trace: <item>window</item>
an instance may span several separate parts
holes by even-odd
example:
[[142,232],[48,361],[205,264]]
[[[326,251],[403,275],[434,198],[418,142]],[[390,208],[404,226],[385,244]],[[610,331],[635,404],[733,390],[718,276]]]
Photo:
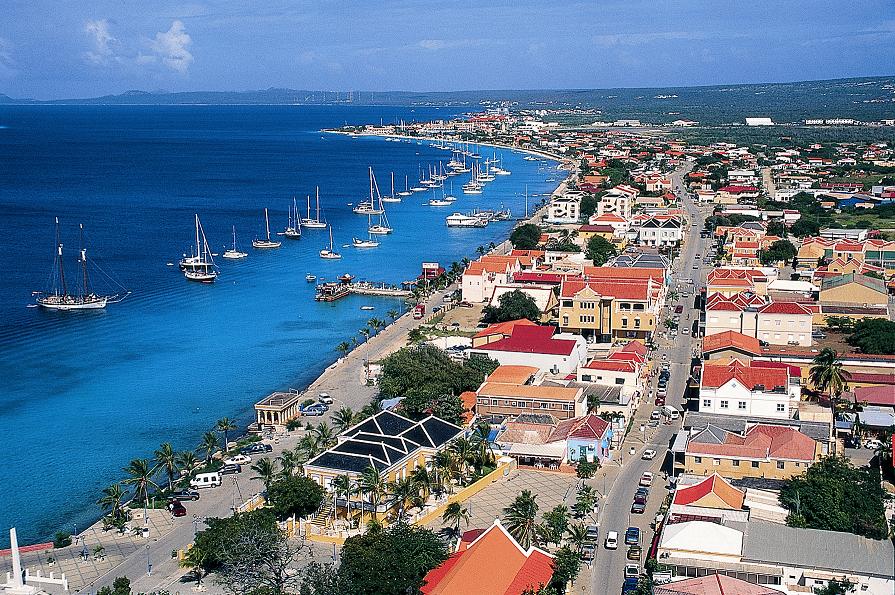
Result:
[[776,405],[776,411],[779,412],[785,412],[785,404],[783,403],[779,403],[777,404]]
[[716,458],[714,458],[713,461],[713,465],[716,466],[720,465],[720,459]]
[[785,462],[783,461],[777,461],[776,465],[778,470],[779,468],[780,470],[785,469]]
[[702,404],[703,407],[706,408],[711,408],[712,403],[711,399],[703,399]]
[[498,406],[498,400],[496,399],[492,399],[491,404],[493,406]]
[[641,321],[639,318],[635,318],[634,321],[634,326],[638,328],[641,326]]
[[694,457],[694,462],[698,464],[701,464],[702,462],[702,458],[698,456],[696,457]]
[[745,410],[746,408],[746,402],[742,401],[739,401],[738,404],[738,409],[741,410]]
[[732,465],[735,467],[739,467],[740,465],[740,460],[734,459],[732,461]]
[[622,327],[627,327],[628,325],[628,319],[626,318],[622,318],[621,323],[622,321]]
[[624,385],[625,383],[625,379],[623,378],[615,378],[615,384],[618,385]]
[[583,373],[582,377],[582,381],[585,382],[590,382],[592,381],[592,377],[589,375],[584,375]]
[[720,408],[725,409],[727,409],[729,404],[730,403],[726,400],[721,400],[720,403]]
[[564,315],[562,318],[563,320],[563,326],[568,326],[569,322],[569,317]]
[[751,465],[753,469],[754,468],[759,468],[760,465],[758,461],[752,461]]

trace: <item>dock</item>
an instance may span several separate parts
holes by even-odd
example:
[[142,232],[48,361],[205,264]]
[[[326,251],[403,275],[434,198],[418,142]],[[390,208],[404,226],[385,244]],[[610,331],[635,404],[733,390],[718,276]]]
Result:
[[402,298],[406,298],[412,295],[412,291],[384,283],[378,283],[363,281],[353,283],[347,275],[348,279],[340,278],[340,282],[329,282],[316,285],[316,291],[315,300],[328,302],[335,301],[351,294],[360,295]]

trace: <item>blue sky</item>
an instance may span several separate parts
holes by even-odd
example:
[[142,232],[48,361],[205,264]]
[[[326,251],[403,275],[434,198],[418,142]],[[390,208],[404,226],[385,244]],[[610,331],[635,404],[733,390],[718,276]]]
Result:
[[427,90],[636,87],[784,81],[895,74],[895,2],[891,0],[826,1],[596,0],[589,2],[537,1],[349,1],[224,0],[201,2],[158,0],[4,0],[0,26],[0,92],[15,97],[54,98],[87,97],[130,90],[242,90],[275,87],[338,90]]

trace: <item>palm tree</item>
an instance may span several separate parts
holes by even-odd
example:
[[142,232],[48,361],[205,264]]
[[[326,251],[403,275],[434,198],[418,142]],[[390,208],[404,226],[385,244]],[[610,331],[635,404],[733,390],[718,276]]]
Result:
[[577,523],[569,526],[568,531],[568,541],[575,546],[576,552],[580,553],[582,547],[587,540],[587,528],[584,523]]
[[359,334],[363,336],[365,341],[369,338],[371,330],[365,327],[358,330]]
[[356,487],[349,476],[346,473],[335,477],[332,481],[331,486],[335,493],[337,498],[341,495],[344,496],[346,503],[346,516],[350,522],[351,518],[350,509],[350,499],[352,494],[356,493]]
[[460,437],[453,442],[449,447],[450,451],[455,455],[457,461],[459,473],[462,479],[466,474],[468,464],[475,450],[471,441],[464,437]]
[[295,451],[290,450],[286,450],[274,460],[279,464],[280,470],[280,476],[283,478],[288,478],[293,476],[297,468],[301,469],[301,464]]
[[182,472],[186,472],[189,478],[194,472],[195,468],[200,462],[193,451],[178,452],[176,458],[178,466]]
[[344,357],[351,349],[351,345],[347,342],[343,341],[338,344],[335,349]]
[[371,465],[362,472],[359,483],[361,491],[368,496],[373,509],[373,519],[378,521],[378,507],[382,500],[388,493],[388,484],[385,477],[381,475],[380,471]]
[[433,466],[435,473],[435,480],[434,485],[438,488],[448,487],[449,492],[452,492],[451,483],[457,464],[457,459],[453,453],[449,450],[441,450],[436,453],[433,458]]
[[196,583],[197,587],[200,586],[203,578],[207,573],[208,551],[206,548],[196,547],[190,547],[180,562],[181,567],[190,569],[197,582]]
[[228,436],[229,432],[238,429],[234,421],[226,417],[220,419],[216,422],[215,429],[223,434],[223,449],[225,453],[228,451]]
[[104,510],[108,509],[111,517],[113,521],[122,515],[121,506],[125,493],[119,483],[115,483],[103,489],[102,493],[103,495],[97,502]]
[[340,434],[352,426],[355,418],[355,412],[349,407],[343,407],[334,413],[332,418],[333,426],[336,434]]
[[387,312],[387,316],[393,321],[397,319],[400,315],[399,311],[395,309],[391,309]]
[[168,478],[168,487],[169,491],[173,491],[174,477],[178,470],[177,461],[177,455],[173,450],[171,444],[166,442],[160,445],[160,448],[154,452],[154,460],[158,464],[158,468],[164,469]]
[[330,448],[336,441],[335,435],[329,425],[325,422],[320,422],[312,431],[317,438],[323,449]]
[[474,444],[477,449],[477,458],[481,472],[481,467],[493,464],[494,457],[489,439],[491,427],[489,423],[479,423],[475,428],[473,439]]
[[534,497],[529,490],[523,490],[510,506],[503,509],[504,515],[504,523],[508,531],[516,540],[522,548],[526,549],[530,546],[535,535],[536,519],[538,508],[535,495]]
[[839,397],[844,390],[847,382],[851,378],[851,374],[844,369],[836,351],[829,348],[823,348],[813,360],[809,373],[809,380],[818,391],[828,393],[830,400],[830,404],[834,425],[836,420],[836,409]]
[[599,411],[601,403],[600,398],[598,394],[589,394],[587,397],[587,414],[597,413]]
[[411,478],[405,477],[389,484],[389,490],[391,493],[394,504],[398,506],[398,521],[403,520],[404,514],[409,503],[413,502],[419,495],[419,488]]
[[305,435],[300,439],[296,448],[296,452],[301,453],[300,459],[303,458],[305,462],[315,457],[321,453],[323,449],[317,436],[309,433]]
[[217,435],[213,432],[205,432],[203,435],[202,441],[199,447],[199,451],[204,451],[206,464],[210,464],[213,456],[220,446],[220,444]]
[[152,478],[157,470],[157,468],[153,467],[147,459],[134,459],[122,470],[131,476],[122,481],[123,485],[135,485],[135,497],[139,499],[141,495],[144,503],[148,502],[148,490],[150,486],[159,488]]
[[431,493],[433,485],[433,477],[425,466],[421,466],[416,468],[411,472],[410,477],[419,490],[422,494],[421,497],[424,504]]
[[453,502],[448,505],[442,515],[443,524],[450,524],[453,536],[460,537],[460,526],[461,522],[465,522],[466,526],[469,526],[471,515],[468,509],[457,502]]
[[250,467],[259,475],[252,478],[262,480],[265,488],[265,492],[269,490],[271,484],[276,479],[277,473],[277,467],[274,461],[266,457],[260,459]]

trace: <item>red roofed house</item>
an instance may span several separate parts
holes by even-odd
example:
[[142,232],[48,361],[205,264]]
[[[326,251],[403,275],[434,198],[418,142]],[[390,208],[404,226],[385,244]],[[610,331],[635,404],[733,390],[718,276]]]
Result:
[[735,358],[747,364],[752,358],[761,354],[760,343],[758,339],[733,331],[725,331],[720,333],[704,336],[703,341],[703,353],[706,360]]
[[565,441],[566,453],[567,460],[574,462],[582,460],[601,462],[611,458],[610,444],[612,435],[612,431],[608,422],[593,413],[587,415],[562,421],[555,427],[548,438],[548,442]]
[[481,354],[496,360],[502,365],[519,365],[534,366],[547,373],[564,377],[573,372],[586,361],[587,349],[585,340],[580,336],[562,333],[554,335],[556,328],[552,326],[537,326],[516,324],[508,337],[476,346],[467,351],[471,358]]
[[475,303],[482,303],[491,297],[495,286],[506,284],[512,280],[512,275],[522,269],[521,257],[513,256],[490,256],[484,256],[479,260],[471,263],[463,273],[461,283],[461,289],[463,300]]
[[749,510],[744,510],[745,492],[736,488],[716,472],[693,483],[685,483],[696,478],[684,475],[680,478],[669,509],[669,522],[680,522],[697,518],[704,520],[747,521],[749,517]]
[[706,303],[705,336],[731,331],[756,338],[772,345],[789,345],[812,346],[813,312],[809,305],[794,302],[770,301],[767,297],[748,292],[743,292],[727,297],[721,294],[709,294]]
[[780,595],[782,590],[760,584],[754,584],[728,575],[713,573],[708,575],[655,586],[653,590],[653,595]]
[[509,337],[516,326],[535,326],[537,324],[527,319],[521,319],[519,320],[507,321],[490,325],[473,336],[472,341],[472,346],[477,347],[489,343],[501,340]]
[[773,368],[761,368],[742,363],[736,360],[730,363],[718,363],[710,360],[703,363],[699,399],[699,412],[706,413],[786,419],[791,418],[799,402],[801,390],[800,377],[790,375],[789,367]]
[[643,343],[633,340],[620,349],[615,350],[605,358],[601,359],[594,358],[586,364],[578,368],[576,379],[580,382],[589,382],[602,385],[620,386],[623,394],[630,395],[637,391],[642,390],[642,374],[644,365],[646,361],[646,348]]
[[821,444],[792,427],[781,425],[757,424],[748,428],[743,435],[710,425],[701,430],[693,431],[688,438],[684,456],[684,471],[689,474],[706,476],[716,473],[730,479],[751,478],[787,479],[801,474],[822,455]]
[[747,186],[729,185],[719,189],[716,195],[716,201],[720,204],[738,204],[740,200],[750,199],[754,199],[758,197],[760,193],[759,189],[753,186]]
[[469,542],[465,541],[466,535],[459,541],[457,551],[444,562],[426,575],[421,592],[425,595],[483,594],[494,595],[520,595],[527,590],[536,591],[550,582],[553,574],[553,555],[533,546],[523,549],[497,519],[493,525]]

